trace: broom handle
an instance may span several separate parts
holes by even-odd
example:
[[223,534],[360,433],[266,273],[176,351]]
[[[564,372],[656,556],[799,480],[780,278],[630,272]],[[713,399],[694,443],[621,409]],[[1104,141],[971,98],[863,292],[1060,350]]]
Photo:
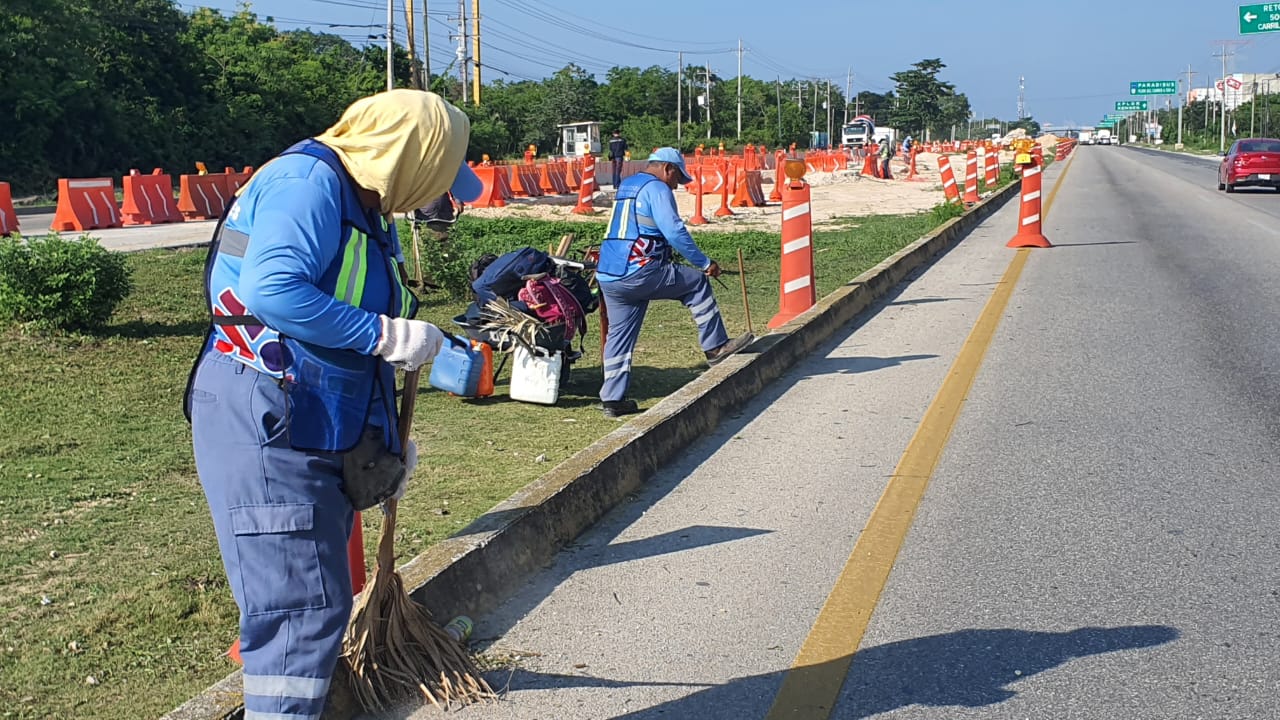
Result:
[[[407,447],[419,387],[420,371],[416,369],[405,373],[399,417],[398,431],[401,447]],[[394,540],[398,500],[390,499],[384,503],[384,520],[377,553],[377,565],[381,567],[394,568]]]
[[420,230],[417,220],[411,220],[413,250],[415,265],[415,281],[420,289],[423,283],[423,277],[420,246]]
[[743,254],[741,248],[737,248],[737,253],[738,267],[742,294],[746,318],[747,331],[753,334],[753,330],[747,292]]

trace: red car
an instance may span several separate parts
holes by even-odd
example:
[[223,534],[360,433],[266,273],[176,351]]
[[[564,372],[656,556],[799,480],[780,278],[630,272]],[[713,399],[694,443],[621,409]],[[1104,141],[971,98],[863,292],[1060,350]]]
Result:
[[1223,159],[1218,172],[1218,190],[1224,190],[1229,193],[1242,186],[1259,186],[1275,188],[1280,191],[1280,140],[1251,138],[1235,141]]

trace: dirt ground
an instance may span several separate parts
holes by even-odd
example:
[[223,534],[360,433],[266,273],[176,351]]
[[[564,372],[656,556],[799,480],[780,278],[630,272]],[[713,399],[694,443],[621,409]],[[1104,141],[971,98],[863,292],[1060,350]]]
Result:
[[[855,170],[808,174],[805,179],[811,186],[811,202],[815,226],[830,225],[835,218],[876,214],[909,214],[928,210],[944,200],[935,154],[923,153],[917,157],[917,180],[906,181],[907,169],[903,161],[895,159],[892,170],[895,180],[889,181],[860,176]],[[574,215],[570,212],[576,204],[576,196],[551,196],[539,198],[516,198],[504,208],[467,208],[466,213],[480,218],[521,217],[561,220],[603,220],[607,218],[613,195],[613,187],[607,186],[594,198],[595,216]],[[710,222],[697,229],[719,231],[762,230],[779,230],[781,225],[781,205],[775,201],[758,208],[732,208],[733,216],[717,218],[714,213],[720,206],[720,195],[705,195],[703,213]],[[694,214],[695,196],[681,188],[675,192],[680,213],[686,220]],[[765,171],[763,180],[766,198],[773,188],[774,171]]]

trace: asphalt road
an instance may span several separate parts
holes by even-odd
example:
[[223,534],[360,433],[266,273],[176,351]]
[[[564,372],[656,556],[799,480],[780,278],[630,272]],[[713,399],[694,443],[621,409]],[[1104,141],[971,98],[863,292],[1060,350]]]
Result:
[[[1211,162],[1123,148],[1082,148],[1071,162],[1046,221],[1045,233],[1058,247],[1032,252],[986,350],[907,535],[847,672],[836,677],[834,708],[793,717],[1235,719],[1280,717],[1280,490],[1275,482],[1280,461],[1280,194],[1217,192]],[[839,578],[864,561],[853,544],[880,542],[866,526],[884,489],[901,481],[894,470],[939,390],[964,370],[955,361],[990,298],[1010,289],[1001,279],[1015,253],[1003,247],[1016,225],[1017,203],[1010,203],[962,243],[658,475],[635,498],[588,531],[496,614],[477,620],[477,639],[492,655],[517,658],[510,668],[489,674],[503,699],[448,715],[466,720],[497,718],[765,718],[792,671],[792,664]],[[1046,178],[1046,196],[1062,173],[1061,163]],[[414,718],[444,717],[423,709]]]

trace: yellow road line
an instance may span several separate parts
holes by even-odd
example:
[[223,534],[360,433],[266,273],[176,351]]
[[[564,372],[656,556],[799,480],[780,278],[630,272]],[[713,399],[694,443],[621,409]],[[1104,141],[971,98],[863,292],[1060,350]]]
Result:
[[[899,462],[784,681],[765,720],[825,720],[832,712],[855,654],[923,496],[1016,285],[1031,253],[1029,247],[1017,251],[963,346]],[[1074,153],[1047,199],[1042,214],[1046,217],[1074,157]]]

